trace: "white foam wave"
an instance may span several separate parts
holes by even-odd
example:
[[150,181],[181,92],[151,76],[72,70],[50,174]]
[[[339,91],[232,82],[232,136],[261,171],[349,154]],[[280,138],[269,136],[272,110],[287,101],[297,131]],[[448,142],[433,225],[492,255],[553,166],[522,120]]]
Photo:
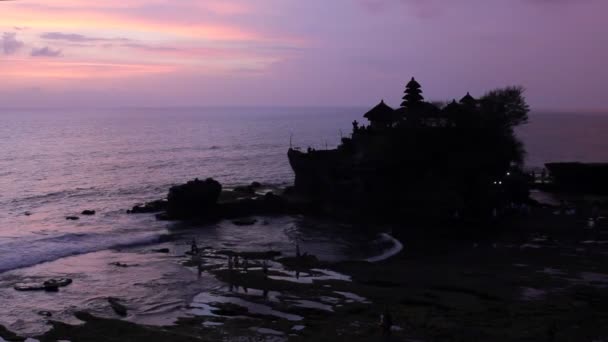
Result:
[[128,247],[132,246],[150,244],[158,242],[162,232],[116,232],[108,234],[65,234],[42,239],[22,238],[16,240],[12,240],[7,243],[0,243],[0,273],[12,270],[31,266],[60,259],[65,257],[84,254],[114,248]]
[[387,242],[391,242],[391,247],[385,250],[379,255],[365,259],[365,261],[372,262],[377,262],[385,260],[390,258],[396,255],[401,252],[403,248],[403,244],[398,240],[386,233],[381,233],[380,239]]

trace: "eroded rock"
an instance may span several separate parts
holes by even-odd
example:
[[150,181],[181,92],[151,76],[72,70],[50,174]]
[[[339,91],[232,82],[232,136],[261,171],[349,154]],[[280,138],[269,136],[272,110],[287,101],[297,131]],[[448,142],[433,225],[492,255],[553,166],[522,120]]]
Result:
[[222,189],[222,185],[218,182],[210,178],[203,181],[196,179],[185,184],[172,187],[169,191],[167,207],[167,216],[174,219],[202,218],[212,216]]

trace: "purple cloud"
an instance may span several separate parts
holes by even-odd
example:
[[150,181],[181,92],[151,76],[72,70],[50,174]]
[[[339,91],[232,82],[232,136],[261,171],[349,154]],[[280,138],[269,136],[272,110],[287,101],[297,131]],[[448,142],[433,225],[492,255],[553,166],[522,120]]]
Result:
[[15,53],[24,46],[24,43],[18,40],[17,41],[16,33],[12,32],[4,32],[0,41],[0,46],[2,50],[5,55],[11,55]]
[[44,47],[42,48],[33,48],[31,52],[31,56],[36,57],[59,57],[62,55],[62,51],[58,49],[53,49],[48,47]]
[[79,34],[66,33],[58,32],[48,32],[39,36],[43,39],[52,40],[59,40],[77,43],[92,42],[108,42],[121,41],[126,42],[131,40],[124,38],[108,38],[92,37]]

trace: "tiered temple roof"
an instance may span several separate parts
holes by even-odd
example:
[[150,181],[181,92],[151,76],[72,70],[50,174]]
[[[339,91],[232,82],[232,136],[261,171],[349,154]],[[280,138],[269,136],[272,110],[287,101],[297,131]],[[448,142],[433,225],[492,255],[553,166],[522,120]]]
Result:
[[371,123],[392,123],[395,119],[395,113],[394,109],[389,106],[382,100],[381,102],[365,114],[364,117],[368,119]]

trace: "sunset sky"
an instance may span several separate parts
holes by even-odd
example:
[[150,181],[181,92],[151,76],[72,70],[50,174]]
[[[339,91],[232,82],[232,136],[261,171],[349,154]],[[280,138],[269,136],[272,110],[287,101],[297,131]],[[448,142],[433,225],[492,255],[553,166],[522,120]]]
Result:
[[251,106],[268,105],[307,106],[372,106],[382,98],[397,106],[405,83],[414,75],[422,84],[427,98],[439,101],[459,97],[468,91],[477,96],[489,88],[516,84],[526,86],[529,102],[537,109],[608,109],[608,1],[602,0],[102,0],[0,0],[0,106]]

